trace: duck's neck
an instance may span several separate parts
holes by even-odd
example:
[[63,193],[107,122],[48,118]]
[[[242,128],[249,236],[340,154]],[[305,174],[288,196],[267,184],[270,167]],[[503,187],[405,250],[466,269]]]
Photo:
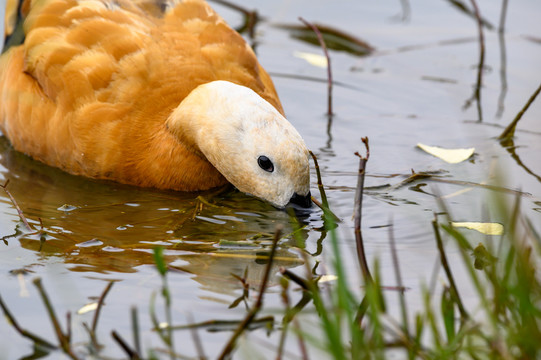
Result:
[[243,87],[223,81],[216,81],[200,86],[191,92],[171,114],[167,121],[167,127],[177,140],[199,155],[204,157],[220,170],[220,157],[224,156],[221,145],[229,139],[237,139],[242,136],[243,129],[246,119],[249,115],[243,109],[240,101],[236,101],[236,95],[230,93]]

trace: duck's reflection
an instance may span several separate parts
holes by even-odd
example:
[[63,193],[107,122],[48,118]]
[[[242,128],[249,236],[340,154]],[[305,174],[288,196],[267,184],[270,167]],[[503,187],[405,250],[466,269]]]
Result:
[[[274,231],[279,223],[283,228],[283,234],[292,234],[294,226],[289,214],[231,189],[202,193],[180,193],[148,190],[73,176],[35,161],[13,150],[5,138],[0,137],[0,174],[2,183],[10,179],[8,188],[31,224],[39,231],[39,219],[42,220],[45,238],[40,234],[21,234],[11,237],[16,225],[14,220],[12,229],[4,229],[2,234],[9,242],[18,240],[23,247],[38,252],[44,256],[61,256],[71,270],[101,273],[137,271],[138,265],[153,264],[152,248],[159,245],[165,247],[167,260],[177,268],[195,275],[194,279],[206,289],[222,293],[229,292],[242,286],[231,274],[241,276],[247,268],[247,279],[251,285],[257,284],[264,269]],[[298,266],[302,261],[289,247],[308,237],[308,230],[297,231],[295,238],[286,235],[280,242],[274,268]],[[9,205],[4,207],[4,216],[15,217],[15,212],[8,197],[2,193],[0,200]]]

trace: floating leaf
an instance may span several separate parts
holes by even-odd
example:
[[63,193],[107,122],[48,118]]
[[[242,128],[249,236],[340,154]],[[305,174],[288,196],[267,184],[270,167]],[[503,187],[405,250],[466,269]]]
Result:
[[317,67],[326,68],[328,63],[326,57],[322,55],[304,52],[299,52],[298,51],[294,52],[294,57],[300,58],[308,62],[309,64]]
[[328,282],[334,281],[338,279],[339,278],[335,275],[322,275],[319,279],[318,281],[319,283]]
[[466,160],[470,158],[473,154],[475,150],[474,148],[460,149],[447,149],[439,147],[426,145],[424,144],[418,143],[417,146],[424,151],[447,162],[452,164],[461,162]]
[[451,222],[452,226],[456,228],[460,227],[478,231],[479,232],[486,235],[502,235],[504,231],[504,228],[502,224],[498,223],[471,222]]
[[98,305],[98,303],[97,302],[94,302],[87,304],[80,308],[77,312],[78,315],[84,314],[88,312],[94,311],[97,309]]
[[[346,33],[340,30],[325,25],[315,24],[320,32],[328,48],[333,50],[344,51],[353,55],[360,56],[365,56],[369,55],[375,51],[375,48],[362,39]],[[311,28],[305,25],[300,25],[280,24],[275,27],[288,31],[291,37],[318,46],[320,46],[317,36]]]

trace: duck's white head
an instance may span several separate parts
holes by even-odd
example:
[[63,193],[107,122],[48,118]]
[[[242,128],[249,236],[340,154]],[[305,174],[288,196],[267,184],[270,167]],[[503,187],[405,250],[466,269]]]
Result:
[[239,190],[267,201],[279,208],[285,207],[290,201],[304,207],[310,207],[309,152],[302,138],[293,126],[268,102],[249,88],[224,81],[215,81],[200,86],[191,92],[174,111],[168,120],[167,126],[179,140],[193,146],[195,151],[201,152],[215,168],[231,183]]

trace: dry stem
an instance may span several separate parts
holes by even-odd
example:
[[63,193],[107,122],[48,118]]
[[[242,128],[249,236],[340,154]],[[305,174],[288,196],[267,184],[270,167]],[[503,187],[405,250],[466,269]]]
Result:
[[372,282],[373,280],[369,270],[365,254],[361,228],[362,212],[362,204],[364,184],[365,172],[366,164],[370,155],[368,138],[364,137],[362,140],[366,148],[366,157],[361,156],[358,152],[355,153],[360,159],[358,174],[358,180],[355,194],[354,211],[354,230],[356,242],[358,258],[362,273],[365,283]]
[[470,317],[464,307],[462,302],[448,262],[443,245],[443,242],[439,231],[437,219],[435,218],[432,222],[433,227],[435,234],[438,250],[440,254],[441,263],[443,267],[449,282],[450,286],[450,290],[453,297],[457,305],[461,315],[461,319],[466,319]]
[[3,189],[6,194],[7,194],[11,201],[17,211],[21,221],[22,221],[28,231],[32,231],[33,230],[16,201],[12,195],[7,189],[7,187],[9,183],[9,178],[5,183],[4,185],[0,185]]
[[331,60],[329,55],[328,50],[322,35],[317,26],[308,22],[300,16],[299,20],[305,24],[305,25],[313,30],[317,37],[321,47],[322,48],[327,61],[327,74],[328,96],[328,103],[327,116],[333,116],[332,107],[332,88],[333,80],[331,66]]
[[500,141],[509,139],[513,137],[517,124],[520,120],[529,107],[535,100],[541,91],[541,83],[539,86],[529,99],[525,105],[512,121],[506,128],[498,138]]

